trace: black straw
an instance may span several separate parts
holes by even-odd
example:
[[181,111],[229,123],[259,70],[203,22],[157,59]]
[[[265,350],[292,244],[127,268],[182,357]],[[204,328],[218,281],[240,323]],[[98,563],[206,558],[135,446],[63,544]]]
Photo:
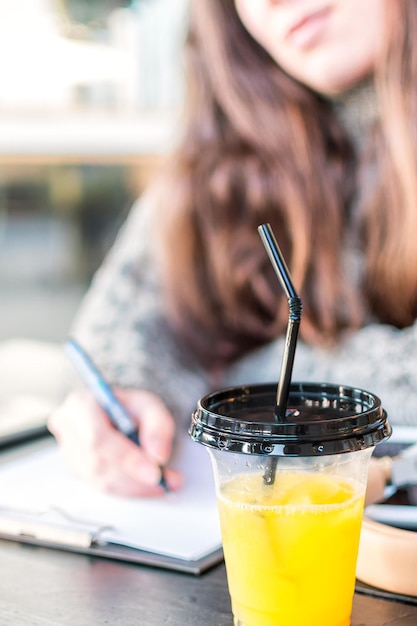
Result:
[[[258,227],[258,231],[262,240],[277,276],[288,300],[289,312],[289,317],[283,356],[277,391],[275,418],[281,420],[285,419],[296,347],[298,336],[299,325],[301,320],[302,308],[302,302],[295,289],[288,269],[272,230],[269,224],[264,224]],[[264,478],[265,483],[269,484],[273,484],[275,477],[275,471],[277,462],[277,458],[271,458],[267,466]]]

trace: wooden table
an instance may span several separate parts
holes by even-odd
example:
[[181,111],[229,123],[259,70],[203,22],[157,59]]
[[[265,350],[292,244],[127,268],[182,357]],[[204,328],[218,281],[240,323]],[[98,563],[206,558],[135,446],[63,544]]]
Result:
[[[0,540],[0,626],[102,626],[232,626],[232,618],[224,565],[219,565],[197,578],[191,575],[63,552]],[[355,594],[351,626],[415,626],[417,622],[417,606]]]

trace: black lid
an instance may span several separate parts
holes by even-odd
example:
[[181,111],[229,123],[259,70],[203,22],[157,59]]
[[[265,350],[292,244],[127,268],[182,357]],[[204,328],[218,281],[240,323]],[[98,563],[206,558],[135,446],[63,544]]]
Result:
[[281,420],[274,415],[276,403],[276,384],[261,384],[227,388],[209,394],[201,398],[193,415],[189,434],[196,441],[209,447],[247,454],[265,454],[279,456],[306,456],[341,453],[368,448],[388,438],[391,433],[391,428],[378,397],[362,389],[323,383],[311,383],[293,382],[290,387],[286,416]]

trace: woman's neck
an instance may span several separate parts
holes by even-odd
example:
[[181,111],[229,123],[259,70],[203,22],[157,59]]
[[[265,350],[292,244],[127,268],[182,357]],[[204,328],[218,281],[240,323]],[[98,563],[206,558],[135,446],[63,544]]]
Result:
[[367,136],[370,129],[372,128],[378,117],[378,110],[375,89],[373,82],[370,78],[356,85],[349,90],[339,95],[326,98],[331,102],[337,117],[350,137],[356,149],[360,151]]

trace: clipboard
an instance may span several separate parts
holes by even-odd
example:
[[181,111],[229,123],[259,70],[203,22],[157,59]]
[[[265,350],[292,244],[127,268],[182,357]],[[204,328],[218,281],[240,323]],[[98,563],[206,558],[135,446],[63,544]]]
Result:
[[178,493],[165,494],[159,498],[147,499],[120,498],[99,492],[75,477],[67,467],[55,440],[51,437],[22,445],[18,449],[4,451],[0,458],[0,539],[53,549],[163,568],[198,575],[222,561],[223,553],[212,472],[207,452],[183,434],[172,464],[182,470],[185,476],[185,487]]

